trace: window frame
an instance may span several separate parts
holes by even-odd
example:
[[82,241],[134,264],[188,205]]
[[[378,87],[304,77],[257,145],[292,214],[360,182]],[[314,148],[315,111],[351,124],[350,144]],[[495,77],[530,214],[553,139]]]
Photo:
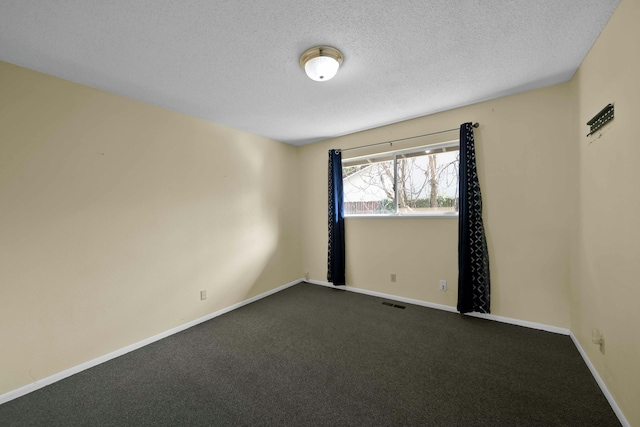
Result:
[[[393,181],[393,191],[394,195],[393,202],[394,212],[390,213],[368,214],[345,214],[344,218],[447,218],[459,218],[459,212],[418,213],[410,214],[399,212],[398,189],[398,158],[414,157],[413,155],[425,155],[432,154],[425,151],[431,151],[442,150],[441,152],[460,150],[460,143],[459,139],[449,141],[414,147],[404,149],[394,150],[347,158],[342,160],[341,168],[379,162],[392,160],[394,172]],[[456,150],[445,150],[454,146]]]

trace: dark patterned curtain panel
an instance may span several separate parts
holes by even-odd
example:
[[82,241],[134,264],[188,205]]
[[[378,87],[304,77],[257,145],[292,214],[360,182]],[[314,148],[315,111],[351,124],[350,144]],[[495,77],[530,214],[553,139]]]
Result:
[[490,313],[490,281],[489,258],[482,217],[482,201],[476,166],[473,130],[472,123],[463,123],[460,128],[459,199],[459,241],[458,250],[459,256],[458,301],[457,308],[460,313],[474,312]]
[[343,188],[341,157],[341,152],[338,150],[329,150],[328,177],[328,271],[327,275],[328,281],[336,285],[345,285],[345,248],[344,225]]

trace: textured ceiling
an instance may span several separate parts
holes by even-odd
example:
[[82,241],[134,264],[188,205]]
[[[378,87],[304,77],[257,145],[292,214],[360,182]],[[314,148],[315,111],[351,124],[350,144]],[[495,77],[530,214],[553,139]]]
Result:
[[[285,142],[299,145],[570,80],[620,0],[404,0],[400,1],[370,0],[242,0],[0,0],[0,60]],[[343,52],[345,60],[337,76],[328,82],[315,82],[307,78],[297,61],[302,52],[317,44],[333,45]]]

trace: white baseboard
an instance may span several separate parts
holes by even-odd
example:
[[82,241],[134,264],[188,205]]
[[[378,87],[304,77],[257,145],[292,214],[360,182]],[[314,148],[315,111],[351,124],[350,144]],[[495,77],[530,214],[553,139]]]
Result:
[[19,388],[0,395],[0,405],[54,383],[75,374],[135,350],[182,331],[256,301],[300,283],[304,279],[299,279],[282,286],[227,307],[205,316],[166,331],[94,359],[26,385]]
[[619,407],[592,363],[586,353],[573,333],[570,331],[570,336],[574,344],[578,350],[590,371],[610,405],[612,409],[617,416],[619,420],[624,427],[630,427],[630,423],[626,419]]
[[[301,278],[264,293],[258,295],[225,308],[128,346],[37,381],[6,393],[0,395],[0,405],[90,368],[192,327],[271,295],[302,282],[333,288],[336,288],[332,283],[305,279]],[[471,313],[465,315],[561,334],[570,336],[572,340],[613,410],[624,427],[630,427],[630,425],[577,339],[570,330],[549,325],[526,321],[488,314]],[[455,307],[408,298],[347,286],[340,286],[338,288],[353,292],[450,312],[457,312]]]
[[[624,427],[630,427],[630,425],[610,393],[573,333],[568,329],[549,325],[526,321],[488,314],[474,313],[467,313],[464,315],[530,328],[570,336],[593,376],[619,420]],[[456,308],[449,306],[438,304],[382,293],[346,286],[339,286],[337,288],[372,296],[388,299],[451,312],[457,312]],[[332,283],[313,280],[303,280],[308,283],[327,287],[336,288]]]
[[392,300],[426,307],[438,309],[446,311],[456,312],[455,308],[449,306],[422,301],[378,292],[347,286],[341,286],[337,287],[328,282],[304,279],[303,281],[312,284],[327,287],[345,290],[353,292]]
[[570,335],[570,330],[566,328],[562,328],[550,325],[527,321],[516,319],[500,316],[489,314],[477,313],[465,313],[466,316],[474,317],[479,318],[491,320],[514,325],[550,332],[563,335]]
[[[464,315],[515,325],[565,335],[570,335],[570,329],[560,328],[555,326],[532,322],[489,314],[473,313],[467,313]],[[339,286],[338,289],[342,289],[358,293],[407,303],[425,307],[437,309],[456,313],[458,312],[455,307],[408,298],[347,286]],[[335,286],[331,283],[313,280],[303,280],[308,283],[334,288]]]

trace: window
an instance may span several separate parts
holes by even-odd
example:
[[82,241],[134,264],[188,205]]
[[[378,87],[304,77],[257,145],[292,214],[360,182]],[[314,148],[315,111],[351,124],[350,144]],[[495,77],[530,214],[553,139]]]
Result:
[[447,215],[456,216],[458,211],[459,151],[459,142],[455,141],[446,143],[400,151],[347,159],[342,161],[345,216],[362,215],[373,215],[432,216]]

